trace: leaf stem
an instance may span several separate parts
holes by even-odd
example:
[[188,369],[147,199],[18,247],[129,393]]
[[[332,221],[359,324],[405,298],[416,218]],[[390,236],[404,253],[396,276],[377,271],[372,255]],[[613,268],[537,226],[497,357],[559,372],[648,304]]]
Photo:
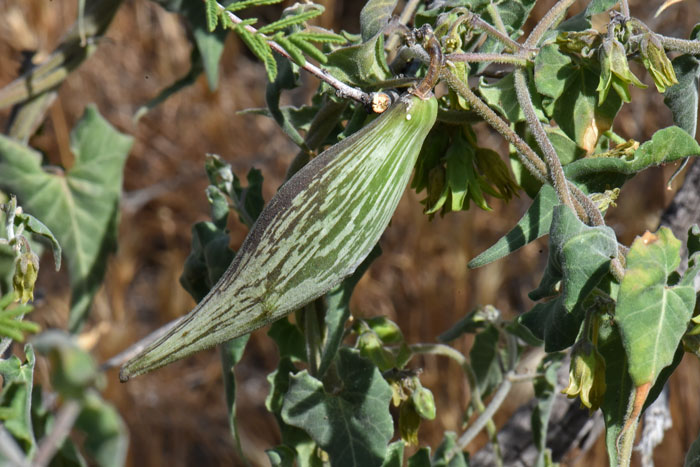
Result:
[[515,41],[509,37],[506,33],[501,31],[482,19],[480,16],[466,9],[456,9],[464,12],[466,22],[473,28],[479,29],[488,35],[488,36],[501,42],[513,52],[531,51],[528,47]]
[[47,466],[66,438],[69,434],[82,408],[81,403],[75,400],[66,400],[62,407],[57,413],[55,421],[51,430],[40,442],[36,453],[32,461],[32,467],[42,467]]
[[573,209],[575,207],[572,201],[567,180],[564,174],[560,160],[541,123],[536,115],[528,89],[525,73],[522,69],[516,69],[514,72],[516,94],[520,105],[525,115],[528,124],[543,154],[551,176],[551,181],[554,188],[561,203]]
[[566,10],[577,0],[561,0],[555,4],[548,12],[537,24],[528,37],[524,44],[525,47],[530,48],[535,48],[546,32],[555,25],[566,12]]
[[[345,98],[349,98],[368,106],[372,103],[374,93],[366,93],[360,89],[348,85],[337,79],[327,72],[307,61],[301,68],[325,82],[336,90],[338,96]],[[285,49],[274,41],[268,39],[267,41],[271,49],[291,61],[294,61]],[[221,4],[217,2],[217,6],[227,14],[231,21],[235,24],[240,24],[243,20],[230,11],[226,11]],[[257,29],[249,25],[245,25],[245,29],[253,34],[258,33]]]

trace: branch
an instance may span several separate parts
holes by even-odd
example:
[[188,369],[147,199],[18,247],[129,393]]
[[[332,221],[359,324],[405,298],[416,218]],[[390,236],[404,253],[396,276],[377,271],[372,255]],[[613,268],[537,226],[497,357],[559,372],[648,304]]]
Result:
[[[320,68],[307,61],[300,67],[336,89],[339,97],[349,98],[361,103],[366,106],[370,106],[372,104],[374,97],[377,93],[366,93],[360,89],[348,85],[339,80]],[[293,61],[288,52],[276,42],[268,39],[267,41],[271,49],[291,61]],[[227,14],[231,21],[235,24],[241,24],[243,20],[231,12],[225,11],[225,7],[218,3],[217,6]],[[257,29],[247,24],[244,28],[252,34],[258,34]]]

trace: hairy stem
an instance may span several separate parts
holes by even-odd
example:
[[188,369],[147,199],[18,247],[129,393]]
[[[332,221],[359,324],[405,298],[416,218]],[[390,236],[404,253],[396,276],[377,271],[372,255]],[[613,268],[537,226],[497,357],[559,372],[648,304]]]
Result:
[[454,53],[446,55],[446,60],[456,62],[493,62],[505,64],[512,64],[520,66],[525,66],[528,64],[528,60],[523,57],[515,55],[494,53]]
[[[305,70],[336,89],[339,95],[352,99],[365,105],[369,105],[372,101],[372,94],[366,93],[360,89],[348,85],[339,80],[320,68],[307,61],[301,68]],[[284,48],[272,40],[267,40],[271,49],[291,61],[293,61],[290,55],[286,52]],[[225,12],[234,24],[240,24],[243,20],[231,12],[225,11],[225,9],[220,3],[216,3],[218,7]],[[258,30],[249,25],[244,26],[251,34],[256,34]]]
[[657,38],[660,39],[664,47],[668,51],[675,51],[687,54],[700,55],[700,41],[696,40],[690,40],[675,38],[659,35],[657,33]]
[[464,10],[466,19],[469,25],[484,32],[489,36],[501,42],[513,52],[517,52],[522,51],[526,47],[510,38],[506,33],[495,28],[490,24],[482,19],[479,15],[473,13],[467,10]]
[[628,0],[622,0],[620,1],[621,11],[622,15],[623,15],[627,18],[631,17],[630,16],[630,10],[628,2]]
[[523,164],[534,177],[542,183],[547,183],[547,169],[545,164],[529,146],[512,128],[487,105],[463,82],[453,74],[450,70],[445,67],[442,71],[442,76],[451,88],[466,100],[475,112],[480,116],[493,128],[497,131],[511,144],[516,148],[520,160]]
[[527,86],[525,72],[521,69],[514,70],[515,84],[515,88],[518,101],[525,115],[528,125],[543,153],[551,176],[551,181],[554,188],[561,203],[573,209],[574,207],[566,178],[560,161],[553,146],[549,140],[542,124],[537,117],[531,99]]
[[524,44],[528,48],[535,48],[546,32],[558,22],[562,18],[566,11],[576,0],[561,0],[555,4],[548,12],[537,24],[528,37]]

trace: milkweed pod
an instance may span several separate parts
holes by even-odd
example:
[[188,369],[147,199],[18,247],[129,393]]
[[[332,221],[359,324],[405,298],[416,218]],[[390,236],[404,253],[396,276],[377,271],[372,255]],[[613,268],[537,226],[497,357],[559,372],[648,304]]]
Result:
[[119,377],[122,381],[163,366],[201,350],[245,334],[282,317],[321,296],[349,276],[370,252],[387,226],[405,188],[425,137],[435,122],[437,111],[437,100],[431,94],[420,96],[405,94],[394,105],[366,127],[328,149],[305,166],[281,188],[265,208],[252,228],[231,265],[205,298],[164,336],[156,340],[122,367]]

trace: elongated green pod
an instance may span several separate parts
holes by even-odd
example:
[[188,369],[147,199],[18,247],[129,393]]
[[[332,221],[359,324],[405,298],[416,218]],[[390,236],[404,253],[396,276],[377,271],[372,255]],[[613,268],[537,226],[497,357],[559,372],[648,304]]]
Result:
[[282,317],[321,296],[351,274],[370,252],[389,223],[407,183],[423,142],[436,119],[437,101],[429,91],[419,95],[406,94],[384,113],[363,129],[325,151],[305,166],[281,188],[261,213],[227,271],[204,299],[165,335],[151,344],[122,367],[119,377],[122,381],[160,367],[204,349],[245,334]]

